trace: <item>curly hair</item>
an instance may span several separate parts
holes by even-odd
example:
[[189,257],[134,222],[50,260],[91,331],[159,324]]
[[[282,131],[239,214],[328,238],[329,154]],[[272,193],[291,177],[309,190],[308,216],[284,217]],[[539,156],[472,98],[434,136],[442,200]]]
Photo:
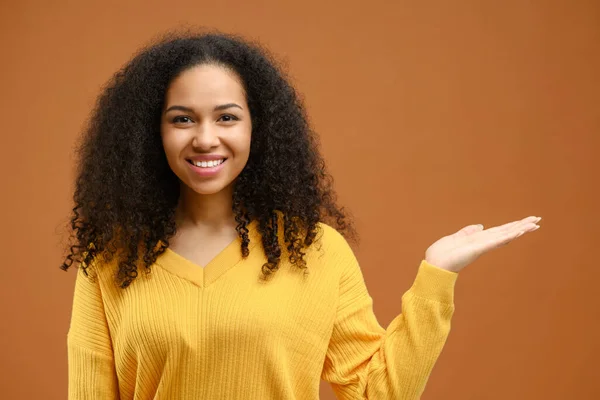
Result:
[[116,277],[118,284],[124,289],[136,278],[140,267],[148,271],[157,258],[169,245],[169,240],[176,233],[175,210],[179,199],[180,181],[169,167],[161,141],[160,120],[167,88],[178,75],[194,66],[209,64],[225,66],[236,73],[243,83],[252,120],[252,136],[249,160],[235,182],[233,193],[233,209],[243,257],[249,254],[249,224],[256,219],[267,261],[262,267],[263,278],[267,278],[278,269],[282,253],[279,242],[278,221],[283,220],[283,238],[292,264],[306,270],[305,251],[316,239],[320,222],[331,224],[347,238],[355,239],[356,235],[348,213],[337,205],[331,177],[318,150],[318,139],[309,125],[302,101],[278,65],[265,49],[238,36],[216,32],[202,33],[168,34],[141,50],[113,76],[100,94],[77,149],[78,166],[71,220],[72,242],[61,268],[66,271],[75,261],[87,273],[87,268],[97,256],[117,258],[118,271]]

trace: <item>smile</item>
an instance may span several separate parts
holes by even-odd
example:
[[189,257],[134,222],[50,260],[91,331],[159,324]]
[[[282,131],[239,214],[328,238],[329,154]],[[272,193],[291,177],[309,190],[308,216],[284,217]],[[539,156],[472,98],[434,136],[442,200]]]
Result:
[[213,168],[218,166],[225,162],[226,159],[221,159],[219,160],[203,161],[199,161],[187,160],[189,163],[197,167],[202,168]]

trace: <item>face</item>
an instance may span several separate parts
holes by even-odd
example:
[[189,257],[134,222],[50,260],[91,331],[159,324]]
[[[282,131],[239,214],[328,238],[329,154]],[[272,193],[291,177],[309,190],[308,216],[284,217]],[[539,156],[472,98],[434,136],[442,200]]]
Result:
[[231,195],[235,180],[245,166],[249,158],[252,126],[244,89],[237,75],[224,67],[213,65],[200,65],[187,70],[174,79],[167,90],[161,124],[161,134],[163,146],[170,167],[182,183],[182,190],[191,191],[201,195],[210,195],[220,193]]

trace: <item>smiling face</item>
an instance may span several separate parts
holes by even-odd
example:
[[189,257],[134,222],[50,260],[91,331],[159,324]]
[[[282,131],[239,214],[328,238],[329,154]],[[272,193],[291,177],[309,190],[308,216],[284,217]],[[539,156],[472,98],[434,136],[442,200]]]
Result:
[[201,195],[210,195],[221,193],[231,196],[235,180],[243,170],[249,158],[252,126],[244,88],[238,76],[233,72],[225,67],[209,64],[204,64],[186,70],[174,79],[167,90],[161,123],[161,134],[163,146],[169,166],[183,184],[182,191],[192,191]]

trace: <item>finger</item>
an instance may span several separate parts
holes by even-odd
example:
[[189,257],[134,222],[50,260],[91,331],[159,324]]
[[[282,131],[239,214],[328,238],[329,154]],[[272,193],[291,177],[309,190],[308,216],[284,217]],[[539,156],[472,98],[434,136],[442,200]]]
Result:
[[482,231],[485,227],[481,224],[477,224],[475,225],[470,225],[463,228],[456,233],[457,235],[466,236],[470,235],[474,233]]
[[484,231],[489,234],[496,234],[500,232],[505,232],[517,226],[522,221],[516,221],[508,223],[498,226],[487,229],[487,230]]
[[531,231],[536,230],[540,227],[539,226],[538,224],[541,219],[541,217],[535,217],[533,218],[527,218],[523,220],[518,224],[512,228],[511,229],[512,232],[523,233],[531,232]]
[[530,227],[536,226],[537,224],[541,219],[541,217],[528,217],[522,220],[521,220],[517,227],[523,230],[525,230],[529,228]]
[[[524,234],[532,232],[540,228],[540,226],[532,222],[528,222],[521,226],[520,230],[513,229],[495,238],[491,238],[487,244],[487,248],[491,249],[506,245],[516,239],[524,235]],[[537,221],[539,222],[539,218]]]
[[488,229],[486,232],[494,233],[501,232],[507,232],[513,230],[520,231],[522,227],[526,226],[532,223],[536,224],[542,218],[534,216],[530,216],[525,218],[521,220],[510,222],[506,224]]

